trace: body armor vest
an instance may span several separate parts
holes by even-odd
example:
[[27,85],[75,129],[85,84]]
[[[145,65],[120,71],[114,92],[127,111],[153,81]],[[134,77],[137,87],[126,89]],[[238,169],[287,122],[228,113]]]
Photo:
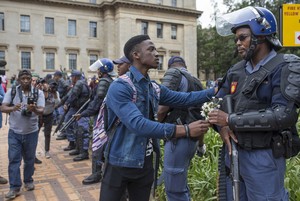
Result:
[[[242,113],[256,111],[264,110],[270,107],[271,103],[263,102],[257,98],[256,93],[257,89],[270,73],[273,70],[285,61],[283,59],[283,55],[279,54],[273,58],[266,64],[257,71],[251,74],[247,74],[245,67],[246,62],[242,61],[233,66],[228,76],[228,79],[231,89],[234,84],[236,88],[235,91],[231,91],[232,98],[233,112],[236,113]],[[266,148],[270,148],[273,135],[279,134],[278,132],[266,131],[256,132],[234,132],[239,142],[239,146],[247,150],[256,149]]]

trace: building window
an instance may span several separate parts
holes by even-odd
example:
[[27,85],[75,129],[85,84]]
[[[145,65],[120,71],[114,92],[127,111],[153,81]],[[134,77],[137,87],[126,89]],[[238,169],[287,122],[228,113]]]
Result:
[[96,4],[96,0],[90,0],[90,3]]
[[4,13],[0,12],[0,31],[4,31],[5,30],[4,27],[5,29],[4,24]]
[[5,52],[4,51],[0,51],[0,60],[5,60]]
[[141,34],[145,34],[144,35],[148,34],[148,22],[142,21],[141,24]]
[[20,27],[20,31],[23,32],[30,32],[30,16],[26,15],[21,15]]
[[52,18],[46,17],[45,20],[45,33],[48,34],[54,34],[54,18]]
[[89,29],[90,31],[89,36],[92,37],[97,37],[97,22],[89,22]]
[[46,53],[46,69],[49,70],[54,70],[55,68],[55,53]]
[[157,38],[163,38],[163,24],[161,23],[157,23]]
[[72,70],[76,70],[77,68],[77,54],[71,53],[69,55],[69,69]]
[[177,25],[173,24],[171,26],[171,39],[177,39]]
[[31,69],[31,52],[27,52],[23,51],[21,53],[21,69]]
[[163,4],[163,0],[157,0],[157,4],[161,4],[159,5]]
[[163,64],[164,56],[160,55],[158,56],[159,60],[158,68],[156,69],[160,70],[163,70]]
[[90,65],[91,65],[98,60],[98,55],[94,54],[90,54]]
[[76,36],[76,20],[68,20],[68,35],[71,36]]
[[177,0],[172,0],[171,2],[171,6],[176,7],[177,7]]

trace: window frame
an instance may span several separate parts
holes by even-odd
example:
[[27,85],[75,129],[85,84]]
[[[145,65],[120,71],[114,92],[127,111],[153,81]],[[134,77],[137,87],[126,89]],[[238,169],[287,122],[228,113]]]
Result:
[[[72,19],[68,19],[68,36],[77,36],[77,24],[76,20]],[[70,24],[73,22],[75,24]],[[74,31],[74,33],[70,33],[73,32]]]
[[[156,29],[157,35],[156,33],[157,38],[163,38],[163,23],[159,22],[157,22],[156,25]],[[158,26],[161,25],[161,27]]]
[[0,12],[0,31],[5,31],[5,16],[4,12]]
[[[78,56],[78,54],[76,53],[68,53],[68,64],[69,70],[77,70]],[[72,59],[71,56],[75,56],[75,59]]]
[[148,34],[149,26],[149,22],[145,21],[141,21],[141,34],[143,35],[147,35]]
[[[55,24],[54,19],[53,17],[45,17],[45,34],[54,35],[55,33],[55,26],[54,28]],[[52,22],[50,21],[48,20],[52,20]]]
[[[45,62],[46,70],[54,70],[55,68],[55,53],[53,52],[46,52],[45,55]],[[53,58],[48,58],[49,55],[53,55]],[[49,60],[51,61],[48,61]]]
[[30,70],[31,68],[31,52],[29,51],[21,51],[21,69],[26,69]]
[[31,31],[30,26],[31,26],[30,19],[30,15],[20,15],[20,32],[25,33],[30,33],[30,29]]
[[[97,22],[93,21],[90,21],[89,24],[89,37],[96,38],[97,38]],[[93,25],[95,26],[92,26]]]

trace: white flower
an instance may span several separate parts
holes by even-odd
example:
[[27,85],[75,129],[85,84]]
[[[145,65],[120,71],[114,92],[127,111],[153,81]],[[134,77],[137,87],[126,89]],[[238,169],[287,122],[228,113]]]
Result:
[[211,101],[207,102],[205,102],[202,106],[201,116],[205,117],[206,121],[208,118],[208,114],[214,109],[219,109],[220,107],[220,102],[224,99],[220,98],[212,97]]

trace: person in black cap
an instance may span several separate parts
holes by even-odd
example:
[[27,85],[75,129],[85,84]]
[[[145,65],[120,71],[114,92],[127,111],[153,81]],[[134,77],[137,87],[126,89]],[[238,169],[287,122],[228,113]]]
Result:
[[44,94],[45,98],[45,108],[43,113],[44,114],[39,117],[39,132],[41,128],[44,124],[44,132],[45,144],[44,148],[45,152],[45,156],[48,160],[51,157],[49,152],[50,150],[51,132],[53,124],[54,116],[54,112],[56,107],[60,102],[59,94],[57,91],[57,83],[53,80],[49,79],[51,80],[46,81],[44,78],[41,82],[40,87]]
[[125,57],[127,56],[123,56],[119,58],[114,60],[113,61],[114,64],[117,65],[117,71],[119,76],[120,76],[126,73],[129,69],[131,62]]
[[106,161],[106,166],[101,186],[100,195],[100,201],[119,201],[126,188],[129,194],[129,200],[134,201],[149,201],[150,193],[154,178],[153,159],[153,151],[159,152],[159,146],[158,139],[167,139],[183,137],[191,138],[189,137],[197,138],[206,133],[210,125],[207,121],[201,120],[189,124],[181,125],[176,125],[168,123],[161,123],[157,122],[157,114],[158,104],[169,105],[175,105],[184,107],[201,104],[206,101],[215,94],[216,89],[211,89],[189,93],[176,92],[170,90],[166,87],[150,81],[148,73],[149,69],[157,69],[159,62],[158,53],[154,44],[148,35],[137,35],[128,40],[124,47],[124,54],[132,64],[128,73],[117,79],[112,83],[108,91],[106,101],[108,122],[107,123],[108,142],[105,152]]
[[18,75],[18,80],[20,85],[16,86],[14,95],[13,97],[12,88],[6,93],[1,107],[2,112],[9,113],[9,122],[8,143],[9,147],[8,151],[9,159],[9,175],[10,191],[4,197],[8,199],[13,199],[20,194],[22,183],[20,171],[20,165],[23,158],[24,164],[24,168],[23,181],[25,184],[24,188],[28,191],[34,190],[35,187],[33,181],[35,155],[38,138],[38,116],[43,114],[45,103],[44,93],[40,90],[34,89],[31,84],[32,75],[29,70],[21,70]]
[[[161,179],[164,179],[166,195],[169,201],[180,200],[190,200],[190,192],[188,186],[188,182],[187,178],[190,161],[194,156],[198,147],[198,155],[200,156],[205,153],[205,146],[203,143],[204,134],[198,139],[186,138],[167,140],[165,142],[164,150],[163,171]],[[171,90],[175,91],[184,92],[198,91],[203,90],[203,86],[199,80],[188,72],[185,61],[181,56],[174,56],[169,59],[168,64],[169,68],[162,79],[162,84]],[[160,105],[158,112],[158,121],[176,124],[187,124],[197,120],[204,119],[201,115],[201,104],[190,107],[180,107],[172,106],[172,107]],[[180,168],[181,172],[177,172]]]
[[[77,121],[75,121],[66,129],[67,137],[69,144],[63,151],[68,151],[76,149],[68,154],[70,155],[78,155],[72,161],[79,161],[89,159],[89,155],[88,151],[89,145],[89,117],[82,117]],[[85,104],[90,97],[90,90],[88,85],[84,78],[82,80],[82,73],[77,70],[72,70],[71,76],[73,87],[68,95],[67,94],[67,99],[64,103],[64,110],[69,112],[66,115],[65,121],[68,122],[71,118],[81,107],[81,106]]]

